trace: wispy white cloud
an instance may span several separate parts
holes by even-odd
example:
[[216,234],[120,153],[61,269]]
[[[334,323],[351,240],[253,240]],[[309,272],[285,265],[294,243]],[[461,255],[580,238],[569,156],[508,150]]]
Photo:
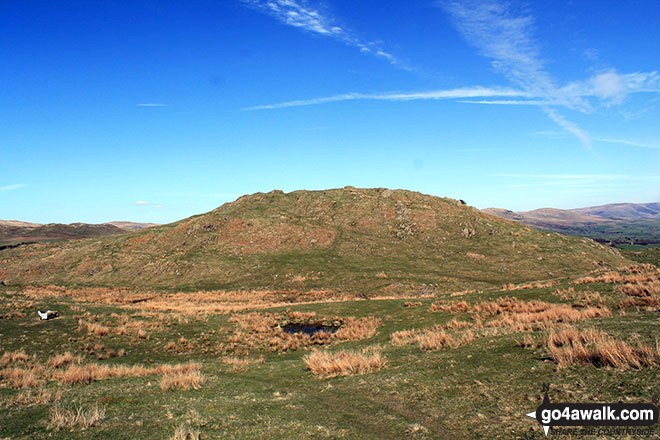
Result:
[[140,103],[136,105],[140,107],[166,107],[167,105],[168,104],[158,103]]
[[274,104],[255,106],[242,109],[246,111],[257,110],[274,109],[312,105],[334,102],[357,100],[375,100],[398,101],[427,100],[435,100],[465,98],[506,97],[523,97],[528,95],[525,92],[508,88],[469,87],[444,90],[439,90],[419,92],[395,92],[370,94],[358,93],[351,93],[343,94],[327,97],[316,98],[305,100],[297,100]]
[[444,1],[439,3],[451,17],[454,25],[470,45],[474,46],[482,56],[490,59],[495,70],[535,98],[532,102],[510,101],[505,104],[540,105],[548,116],[563,129],[576,136],[585,147],[591,148],[592,142],[588,134],[573,123],[567,120],[554,109],[549,108],[548,105],[562,105],[572,108],[588,108],[589,106],[579,94],[561,93],[554,78],[546,71],[544,60],[540,56],[540,47],[534,38],[534,19],[509,3],[491,0],[463,0],[461,1]]
[[335,39],[347,45],[357,48],[360,52],[369,54],[383,59],[391,64],[407,70],[412,70],[409,66],[387,51],[377,42],[365,40],[358,37],[351,30],[339,25],[334,17],[312,6],[305,0],[240,0],[245,4],[254,9],[267,14],[284,24],[318,35]]
[[[367,94],[363,93],[348,93],[325,97],[288,101],[280,103],[254,106],[242,109],[245,111],[275,109],[357,100],[382,100],[391,101],[457,99],[460,103],[489,105],[523,105],[545,107],[551,111],[544,110],[553,121],[568,132],[576,136],[587,146],[592,145],[588,134],[551,108],[564,107],[569,109],[587,111],[593,108],[587,98],[597,98],[606,105],[619,104],[628,96],[635,93],[660,93],[660,76],[655,72],[646,73],[620,74],[611,71],[606,74],[607,78],[599,78],[600,74],[581,82],[574,82],[567,86],[538,94],[534,91],[501,87],[487,87],[477,86],[443,90],[415,92],[388,92]],[[464,99],[467,98],[505,98],[514,97],[522,99]],[[643,146],[645,145],[631,143],[630,145]]]
[[9,191],[22,188],[26,186],[25,184],[13,184],[9,185],[3,186],[0,187],[0,191]]
[[[647,149],[660,149],[660,144],[654,144],[644,143],[622,139],[604,138],[591,138],[592,142],[605,143],[616,144],[635,147]],[[547,131],[541,131],[535,132],[528,134],[531,136],[540,136],[548,138],[562,138],[568,136],[568,134],[564,132],[554,131],[551,130]]]
[[595,138],[594,141],[598,142],[609,143],[620,144],[624,145],[637,147],[651,149],[660,149],[660,145],[652,145],[641,143],[625,140],[616,139],[600,138]]
[[554,104],[550,101],[534,100],[461,100],[460,103],[476,104],[495,105],[521,105],[544,106],[550,105]]
[[531,16],[522,14],[509,4],[492,1],[460,0],[439,3],[450,15],[456,28],[470,44],[476,48],[484,56],[491,59],[493,67],[513,82],[537,96],[543,96],[546,92],[555,88],[554,81],[545,70],[544,63],[540,58],[538,45],[532,36],[534,20]]
[[149,205],[149,202],[145,201],[138,201],[134,203],[137,205]]
[[598,98],[604,105],[620,104],[630,95],[636,93],[656,93],[660,92],[660,76],[656,71],[650,72],[640,72],[625,74],[620,74],[614,69],[611,69],[597,74],[586,80],[582,81],[573,82],[559,89],[558,94],[573,98],[585,97]]
[[558,125],[566,131],[572,134],[580,140],[584,146],[590,149],[592,148],[592,140],[588,133],[582,129],[572,122],[567,120],[554,109],[546,106],[547,107],[542,107],[544,112]]

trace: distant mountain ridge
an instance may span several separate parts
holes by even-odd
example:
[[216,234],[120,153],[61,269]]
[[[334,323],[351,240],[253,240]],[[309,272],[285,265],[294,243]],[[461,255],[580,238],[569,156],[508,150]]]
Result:
[[530,211],[516,212],[499,208],[485,208],[482,212],[502,218],[521,222],[534,228],[571,235],[577,235],[589,237],[601,242],[617,245],[641,245],[660,244],[660,202],[638,204],[630,203],[620,203],[566,210],[551,208],[543,208]]
[[643,219],[660,219],[660,202],[653,202],[651,203],[644,203],[640,204],[626,203],[609,204],[600,206],[590,207],[570,210],[570,211],[582,213],[610,219],[628,218]]
[[44,224],[31,223],[13,220],[0,220],[0,246],[13,246],[21,244],[55,240],[67,240],[100,237],[108,235],[113,235],[126,233],[130,231],[147,228],[156,225],[148,223],[118,222],[112,222],[101,224],[89,224],[83,223],[61,224],[56,223]]

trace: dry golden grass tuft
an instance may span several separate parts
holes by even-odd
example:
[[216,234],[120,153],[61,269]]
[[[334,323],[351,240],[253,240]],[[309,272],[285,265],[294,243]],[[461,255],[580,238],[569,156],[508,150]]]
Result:
[[452,313],[461,312],[471,314],[478,328],[481,320],[493,317],[490,321],[483,323],[483,327],[508,327],[521,331],[547,328],[551,323],[560,322],[573,322],[611,316],[611,310],[605,306],[593,307],[586,307],[584,303],[574,305],[550,303],[534,300],[530,302],[508,297],[496,299],[496,301],[484,302],[471,305],[464,301],[448,303],[433,303],[429,311],[447,311]]
[[56,371],[53,375],[52,379],[64,384],[88,384],[94,381],[122,377],[139,377],[157,374],[185,374],[194,371],[199,371],[201,368],[200,364],[193,362],[173,365],[166,364],[153,367],[147,367],[139,365],[130,366],[120,365],[116,365],[112,366],[108,365],[90,364],[80,365],[71,365],[65,370]]
[[287,317],[289,320],[296,321],[307,321],[318,318],[317,317],[317,313],[315,312],[307,312],[293,311],[287,310]]
[[[618,306],[619,308],[636,306],[647,307],[655,307],[660,306],[660,269],[648,264],[642,264],[638,265],[633,265],[622,268],[617,271],[612,271],[580,278],[571,282],[571,284],[576,285],[594,283],[600,282],[605,283],[618,284],[614,289],[615,292],[622,293],[630,297],[621,301]],[[571,288],[565,293],[570,294],[572,290]]]
[[466,295],[467,294],[475,293],[477,291],[473,289],[468,289],[470,290],[466,290],[454,292],[453,291],[450,295],[451,297],[462,296]]
[[178,371],[166,372],[163,376],[160,383],[160,388],[162,391],[166,391],[198,389],[202,386],[206,379],[199,369],[191,369],[186,371]]
[[640,297],[652,297],[660,295],[660,280],[648,280],[646,281],[637,281],[629,283],[624,284],[615,288],[615,291],[631,296]]
[[434,303],[430,306],[429,311],[432,312],[446,311],[451,313],[462,312],[471,312],[474,310],[465,300],[460,302],[453,302],[448,304],[446,303]]
[[539,282],[531,283],[518,284],[518,285],[510,283],[508,284],[504,284],[502,287],[503,290],[512,291],[529,289],[534,288],[545,288],[554,286],[556,283],[555,281]]
[[87,384],[101,377],[100,372],[101,367],[97,365],[88,365],[82,366],[76,365],[72,365],[61,373],[54,376],[59,379],[60,382],[64,384]]
[[365,349],[361,351],[345,350],[334,352],[315,350],[303,357],[306,366],[313,374],[324,377],[330,377],[341,375],[363,374],[379,370],[386,365],[386,361],[377,348]]
[[17,351],[15,352],[4,352],[0,360],[0,368],[5,368],[12,364],[19,363],[26,363],[29,359],[28,355],[23,351]]
[[660,270],[654,266],[647,264],[643,264],[639,265],[633,265],[622,268],[617,271],[611,271],[604,273],[592,275],[580,278],[571,282],[571,284],[576,285],[594,283],[600,282],[605,283],[632,283],[656,280],[660,274]]
[[49,404],[61,400],[62,396],[62,392],[58,390],[54,392],[47,390],[41,389],[33,393],[33,390],[26,390],[19,393],[11,400],[10,404],[17,406],[23,406],[38,405]]
[[393,345],[398,346],[406,345],[411,343],[415,340],[418,335],[418,331],[414,329],[409,330],[404,330],[395,332],[390,335],[390,341]]
[[58,430],[63,428],[74,429],[87,429],[95,425],[100,421],[104,419],[106,411],[104,406],[100,406],[97,404],[86,407],[82,406],[71,409],[63,408],[56,404],[51,410],[49,416],[49,427]]
[[109,334],[109,327],[105,326],[98,323],[85,321],[80,318],[78,322],[78,327],[81,332],[84,327],[87,331],[88,335],[105,336]]
[[413,307],[417,307],[422,306],[422,303],[420,302],[406,302],[402,305],[407,308]]
[[425,329],[418,330],[414,329],[395,332],[390,335],[390,341],[392,345],[398,346],[412,344],[418,344],[419,348],[426,351],[432,351],[447,348],[456,348],[470,344],[475,338],[480,337],[491,336],[502,333],[496,329],[485,329],[479,328],[477,334],[471,330],[455,333],[447,333],[446,329],[447,324],[444,324]]
[[229,318],[229,322],[234,322],[238,324],[241,329],[258,333],[268,333],[272,331],[272,329],[278,325],[277,315],[265,313],[251,312],[252,313],[240,314],[236,314]]
[[573,307],[585,307],[593,305],[604,306],[605,300],[600,294],[599,292],[592,292],[588,290],[582,291],[577,291],[572,287],[565,289],[557,289],[552,293],[564,300],[573,300]]
[[419,347],[423,350],[437,350],[442,348],[451,347],[456,347],[457,344],[454,338],[446,333],[443,329],[439,331],[427,331],[419,335],[416,339],[419,344]]
[[505,313],[497,316],[497,318],[484,324],[485,327],[510,327],[522,331],[547,328],[551,323],[561,323],[574,322],[598,318],[608,317],[612,315],[611,311],[605,307],[598,307],[574,308],[569,305],[563,304],[548,304],[548,307],[538,310],[526,312],[521,312]]
[[235,366],[244,366],[252,364],[264,363],[265,359],[263,356],[260,356],[256,358],[242,357],[226,357],[222,359],[223,363]]
[[345,320],[343,326],[332,335],[337,339],[342,340],[359,340],[372,337],[376,332],[376,330],[380,324],[380,319],[372,317],[367,317],[358,319],[351,317]]
[[48,367],[53,368],[61,368],[70,364],[81,364],[82,360],[81,356],[77,355],[77,356],[72,355],[69,351],[65,352],[65,353],[52,357],[51,356],[47,362]]
[[9,381],[14,389],[23,389],[37,387],[42,385],[43,381],[38,378],[39,369],[7,368],[0,371],[0,378]]
[[562,368],[578,364],[589,364],[599,367],[609,367],[622,370],[660,364],[660,350],[656,341],[656,347],[653,348],[640,343],[635,346],[630,345],[626,342],[614,339],[605,332],[595,329],[578,330],[572,327],[565,327],[557,331],[551,330],[546,339],[546,343],[549,354],[553,361],[557,364],[558,368]]
[[255,358],[245,357],[234,357],[226,357],[222,359],[222,362],[232,366],[234,371],[246,371],[249,365],[262,363],[265,362],[265,357],[261,356]]
[[181,425],[176,428],[174,433],[170,440],[201,440],[201,432],[187,425]]
[[473,323],[471,323],[467,321],[457,320],[459,319],[455,318],[454,319],[444,324],[443,327],[447,329],[458,329],[476,325]]

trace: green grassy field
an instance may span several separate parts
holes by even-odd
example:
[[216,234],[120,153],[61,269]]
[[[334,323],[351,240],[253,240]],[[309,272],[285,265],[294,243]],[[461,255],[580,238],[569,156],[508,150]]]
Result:
[[[271,349],[257,329],[241,328],[241,321],[250,308],[237,312],[187,313],[185,307],[168,311],[154,310],[150,301],[107,301],[73,291],[30,289],[0,291],[0,352],[24,351],[31,359],[6,364],[0,388],[0,438],[111,439],[151,438],[156,439],[196,438],[211,439],[310,439],[400,439],[543,438],[542,428],[524,415],[540,405],[542,382],[550,383],[552,401],[648,402],[658,394],[659,365],[623,369],[587,364],[558,368],[542,343],[548,328],[522,331],[507,327],[496,327],[497,334],[480,334],[474,314],[463,311],[430,311],[433,303],[444,305],[464,301],[471,306],[509,296],[522,303],[541,301],[579,311],[586,310],[589,297],[611,311],[611,316],[576,321],[571,324],[578,329],[593,327],[603,330],[618,340],[655,346],[660,327],[656,306],[618,306],[629,297],[617,289],[622,283],[596,282],[572,286],[567,279],[552,286],[486,290],[453,297],[446,293],[412,299],[396,298],[296,304],[256,309],[257,316],[274,316],[282,323],[283,318],[314,312],[317,320],[376,317],[380,322],[374,334],[358,340],[329,339],[325,345],[302,345],[295,350]],[[159,365],[198,362],[206,381],[198,389],[161,391],[162,374],[101,379],[84,384],[62,384],[61,374],[66,368],[47,367],[49,358],[67,351],[83,357],[82,364],[141,366],[152,368]],[[307,370],[303,357],[315,349],[335,351],[378,347],[386,362],[382,368],[368,373],[322,378]],[[417,343],[394,345],[390,337],[394,332],[437,326],[458,337],[470,329],[477,337],[463,345],[423,351]],[[77,425],[57,429],[53,424],[55,410],[95,408],[106,411],[102,418],[88,427]],[[16,390],[7,372],[14,367],[34,371],[40,385]],[[62,317],[47,321],[37,320],[36,309],[56,309]],[[85,322],[107,327],[108,334],[100,335],[86,329]],[[526,334],[541,344],[530,349],[518,346]],[[230,357],[258,362],[239,366],[226,363]],[[446,324],[455,319],[470,323],[465,329]],[[643,270],[657,280],[657,270],[649,267]],[[502,317],[484,315],[484,323]],[[565,324],[550,321],[551,328]]]

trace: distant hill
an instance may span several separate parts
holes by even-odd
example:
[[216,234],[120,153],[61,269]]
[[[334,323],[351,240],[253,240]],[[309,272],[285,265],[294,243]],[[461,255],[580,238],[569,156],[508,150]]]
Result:
[[124,234],[71,242],[38,244],[0,251],[0,278],[11,284],[46,284],[112,286],[134,286],[173,289],[268,289],[302,291],[325,289],[356,292],[361,294],[442,292],[497,286],[507,283],[551,278],[582,273],[604,266],[617,266],[628,262],[616,250],[585,239],[537,231],[522,224],[486,215],[457,200],[426,195],[404,190],[346,188],[332,190],[259,193],[243,197],[209,212],[172,223]]
[[142,229],[154,225],[128,222],[114,222],[102,224],[87,224],[83,223],[61,224],[54,223],[48,224],[40,224],[9,220],[0,220],[0,247],[13,246],[28,243],[32,243],[44,241],[63,240],[68,240],[99,237],[109,235],[122,234],[132,230]]
[[660,201],[653,203],[637,204],[627,203],[611,204],[600,206],[583,208],[571,210],[573,212],[586,214],[604,218],[615,219],[660,219]]
[[147,228],[158,225],[155,223],[140,223],[124,221],[114,221],[110,222],[104,224],[115,226],[122,229],[127,230],[133,231]]
[[546,208],[523,212],[515,212],[498,208],[489,208],[482,210],[482,212],[504,218],[521,222],[538,229],[572,235],[586,236],[604,243],[623,246],[639,245],[660,245],[660,203],[647,203],[643,204],[622,203],[567,210]]

